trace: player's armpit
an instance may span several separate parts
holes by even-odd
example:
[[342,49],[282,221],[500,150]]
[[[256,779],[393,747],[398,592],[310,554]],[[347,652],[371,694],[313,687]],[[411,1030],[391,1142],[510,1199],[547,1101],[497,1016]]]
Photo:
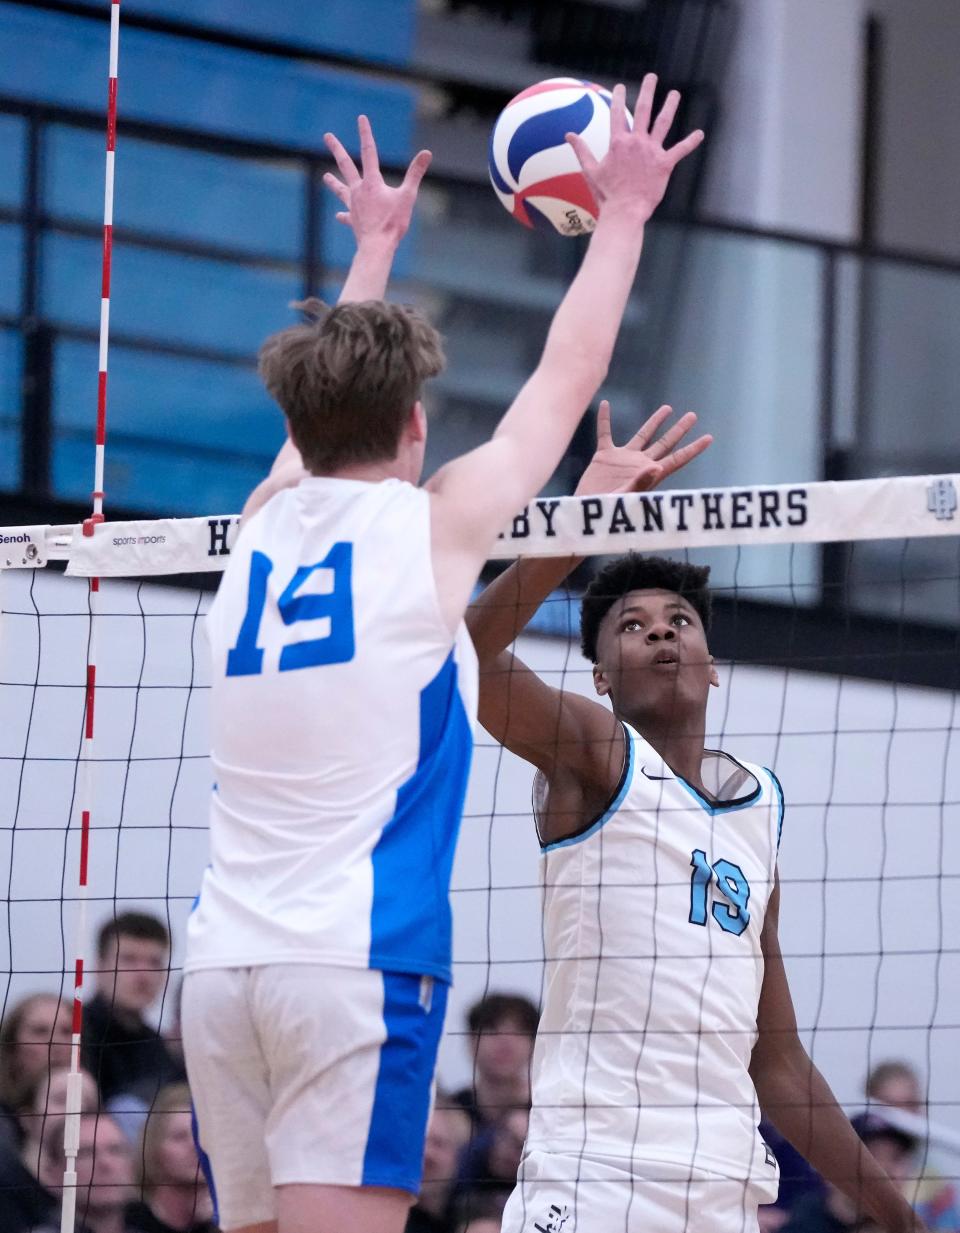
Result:
[[513,752],[540,769],[550,779],[559,770],[581,782],[590,795],[607,793],[618,781],[623,765],[623,728],[606,706],[587,698],[551,687],[512,654],[505,652],[480,669],[479,721],[493,737]]

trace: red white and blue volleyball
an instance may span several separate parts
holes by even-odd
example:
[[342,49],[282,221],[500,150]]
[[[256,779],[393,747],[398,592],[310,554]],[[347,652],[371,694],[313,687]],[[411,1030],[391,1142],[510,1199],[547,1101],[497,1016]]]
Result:
[[582,171],[577,156],[565,139],[568,132],[579,134],[599,160],[609,148],[611,93],[600,86],[572,78],[552,78],[525,89],[507,104],[493,127],[489,148],[489,173],[495,192],[506,209],[524,226],[555,231],[571,237],[593,231],[598,217],[598,205]]

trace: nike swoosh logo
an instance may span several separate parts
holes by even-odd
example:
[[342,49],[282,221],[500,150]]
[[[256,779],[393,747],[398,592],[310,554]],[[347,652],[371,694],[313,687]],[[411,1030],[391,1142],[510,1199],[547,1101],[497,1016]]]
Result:
[[674,775],[655,775],[648,773],[645,767],[641,767],[641,773],[650,780],[657,781],[664,781],[673,779]]

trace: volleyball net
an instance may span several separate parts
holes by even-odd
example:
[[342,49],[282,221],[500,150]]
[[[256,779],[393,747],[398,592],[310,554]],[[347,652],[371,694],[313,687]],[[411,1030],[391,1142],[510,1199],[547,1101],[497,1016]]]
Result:
[[[779,870],[783,889],[781,939],[804,1040],[843,1103],[863,1107],[863,1076],[882,1059],[905,1058],[924,1076],[932,1134],[949,1161],[942,1171],[959,1174],[960,1086],[954,1061],[960,1044],[960,749],[956,737],[960,602],[959,475],[539,500],[512,520],[497,545],[497,557],[659,552],[712,565],[716,610],[714,645],[722,686],[712,694],[707,745],[777,770],[787,801]],[[174,945],[162,1012],[170,1023],[187,919],[207,860],[209,667],[203,629],[205,611],[240,528],[236,516],[3,528],[0,532],[0,820],[7,912],[5,946],[6,1005],[39,988],[71,996],[79,968],[96,963],[81,912],[95,925],[131,908],[147,910],[167,923]],[[544,970],[539,853],[529,804],[532,770],[480,731],[453,881],[455,985],[438,1075],[446,1088],[470,1083],[471,1058],[463,1017],[467,1006],[490,991],[519,992],[540,1003]],[[576,648],[577,597],[565,591],[550,598],[520,641],[520,658],[560,689],[591,692],[590,667]]]

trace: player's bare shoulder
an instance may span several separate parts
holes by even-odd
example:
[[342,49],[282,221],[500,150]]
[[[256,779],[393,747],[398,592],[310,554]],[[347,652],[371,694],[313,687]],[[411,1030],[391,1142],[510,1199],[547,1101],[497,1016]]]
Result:
[[595,749],[589,763],[592,767],[593,774],[585,774],[583,765],[572,759],[559,759],[550,770],[537,772],[534,785],[534,815],[541,846],[546,847],[583,834],[606,812],[620,785],[628,753],[624,726],[601,706],[591,707],[613,721],[613,730],[604,739],[602,748]]

